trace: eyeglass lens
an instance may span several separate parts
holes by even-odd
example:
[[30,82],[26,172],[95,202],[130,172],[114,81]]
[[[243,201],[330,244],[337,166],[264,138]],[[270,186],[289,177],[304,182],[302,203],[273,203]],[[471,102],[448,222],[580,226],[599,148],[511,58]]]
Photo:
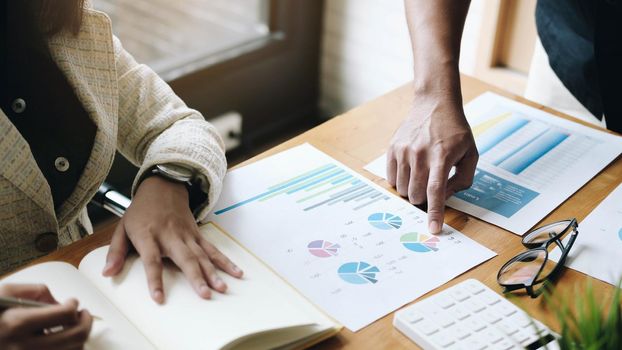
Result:
[[571,222],[570,220],[566,221],[562,221],[555,223],[536,229],[524,236],[523,241],[524,244],[542,244],[563,233],[569,226]]
[[547,258],[547,254],[545,250],[534,250],[532,251],[527,251],[516,257],[516,259],[503,268],[499,275],[498,279],[499,283],[508,285],[515,284],[531,285],[538,281],[546,279],[556,266],[556,263],[548,259]]

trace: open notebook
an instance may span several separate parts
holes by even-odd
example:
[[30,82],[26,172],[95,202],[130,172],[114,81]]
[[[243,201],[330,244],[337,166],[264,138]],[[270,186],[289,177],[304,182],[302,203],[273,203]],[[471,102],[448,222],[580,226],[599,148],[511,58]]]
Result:
[[166,299],[165,305],[156,305],[149,296],[144,270],[140,260],[134,256],[129,258],[122,273],[113,279],[102,277],[101,272],[104,265],[107,247],[96,249],[84,257],[78,269],[68,264],[60,262],[43,263],[25,269],[3,279],[0,283],[46,283],[56,298],[61,301],[74,297],[80,300],[81,306],[104,320],[95,322],[86,349],[231,349],[302,348],[316,343],[337,333],[342,327],[324,314],[266,266],[213,224],[206,224],[200,228],[206,238],[237,264],[246,273],[241,281],[221,273],[229,288],[226,294],[213,293],[211,301],[200,299],[180,271],[172,266],[166,266],[164,273],[164,280]]

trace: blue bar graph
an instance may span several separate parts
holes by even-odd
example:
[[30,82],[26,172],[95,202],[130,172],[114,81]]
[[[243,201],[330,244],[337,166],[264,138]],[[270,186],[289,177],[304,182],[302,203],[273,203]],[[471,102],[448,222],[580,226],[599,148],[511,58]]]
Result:
[[[235,209],[254,202],[266,202],[278,196],[294,196],[295,203],[300,203],[302,210],[307,211],[324,206],[352,202],[355,206],[362,207],[384,198],[380,192],[345,169],[334,164],[327,164],[269,187],[263,192],[247,199],[215,211],[214,215],[221,215]],[[361,204],[366,198],[368,202]]]
[[529,120],[515,116],[511,116],[492,127],[477,138],[477,147],[480,155],[484,154],[494,147],[499,143],[510,136],[529,123]]
[[554,148],[570,136],[568,134],[554,129],[550,129],[540,135],[534,140],[516,152],[510,157],[499,164],[499,167],[517,175]]
[[528,146],[534,141],[549,130],[550,129],[546,129],[539,133],[528,139],[521,145],[520,146],[515,148],[500,156],[495,160],[491,163],[498,167],[499,165],[519,152]]

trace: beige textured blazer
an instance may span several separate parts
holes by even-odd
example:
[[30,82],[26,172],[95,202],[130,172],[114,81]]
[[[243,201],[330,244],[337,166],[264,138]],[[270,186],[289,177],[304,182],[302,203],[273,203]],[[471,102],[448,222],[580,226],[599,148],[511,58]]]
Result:
[[[4,273],[30,260],[49,252],[49,242],[58,239],[58,246],[64,246],[93,231],[85,208],[109,172],[116,149],[140,169],[137,179],[148,169],[158,163],[176,162],[196,168],[209,181],[208,200],[199,212],[197,219],[205,217],[219,196],[226,167],[223,144],[215,129],[198,112],[188,108],[148,66],[138,64],[112,33],[110,20],[105,14],[85,8],[83,27],[77,36],[67,33],[58,34],[49,40],[49,47],[53,58],[70,83],[97,128],[93,149],[82,176],[70,197],[55,211],[49,185],[36,163],[27,143],[2,111],[0,111],[0,273]],[[137,184],[135,179],[132,194],[136,189]]]

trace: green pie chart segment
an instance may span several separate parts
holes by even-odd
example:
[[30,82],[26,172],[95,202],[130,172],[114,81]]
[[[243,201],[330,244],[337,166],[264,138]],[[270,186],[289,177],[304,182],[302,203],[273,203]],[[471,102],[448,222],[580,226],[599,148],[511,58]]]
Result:
[[439,250],[438,245],[440,243],[440,239],[435,236],[428,235],[412,232],[413,233],[408,233],[401,236],[400,241],[405,248],[414,252],[421,253],[434,252]]

